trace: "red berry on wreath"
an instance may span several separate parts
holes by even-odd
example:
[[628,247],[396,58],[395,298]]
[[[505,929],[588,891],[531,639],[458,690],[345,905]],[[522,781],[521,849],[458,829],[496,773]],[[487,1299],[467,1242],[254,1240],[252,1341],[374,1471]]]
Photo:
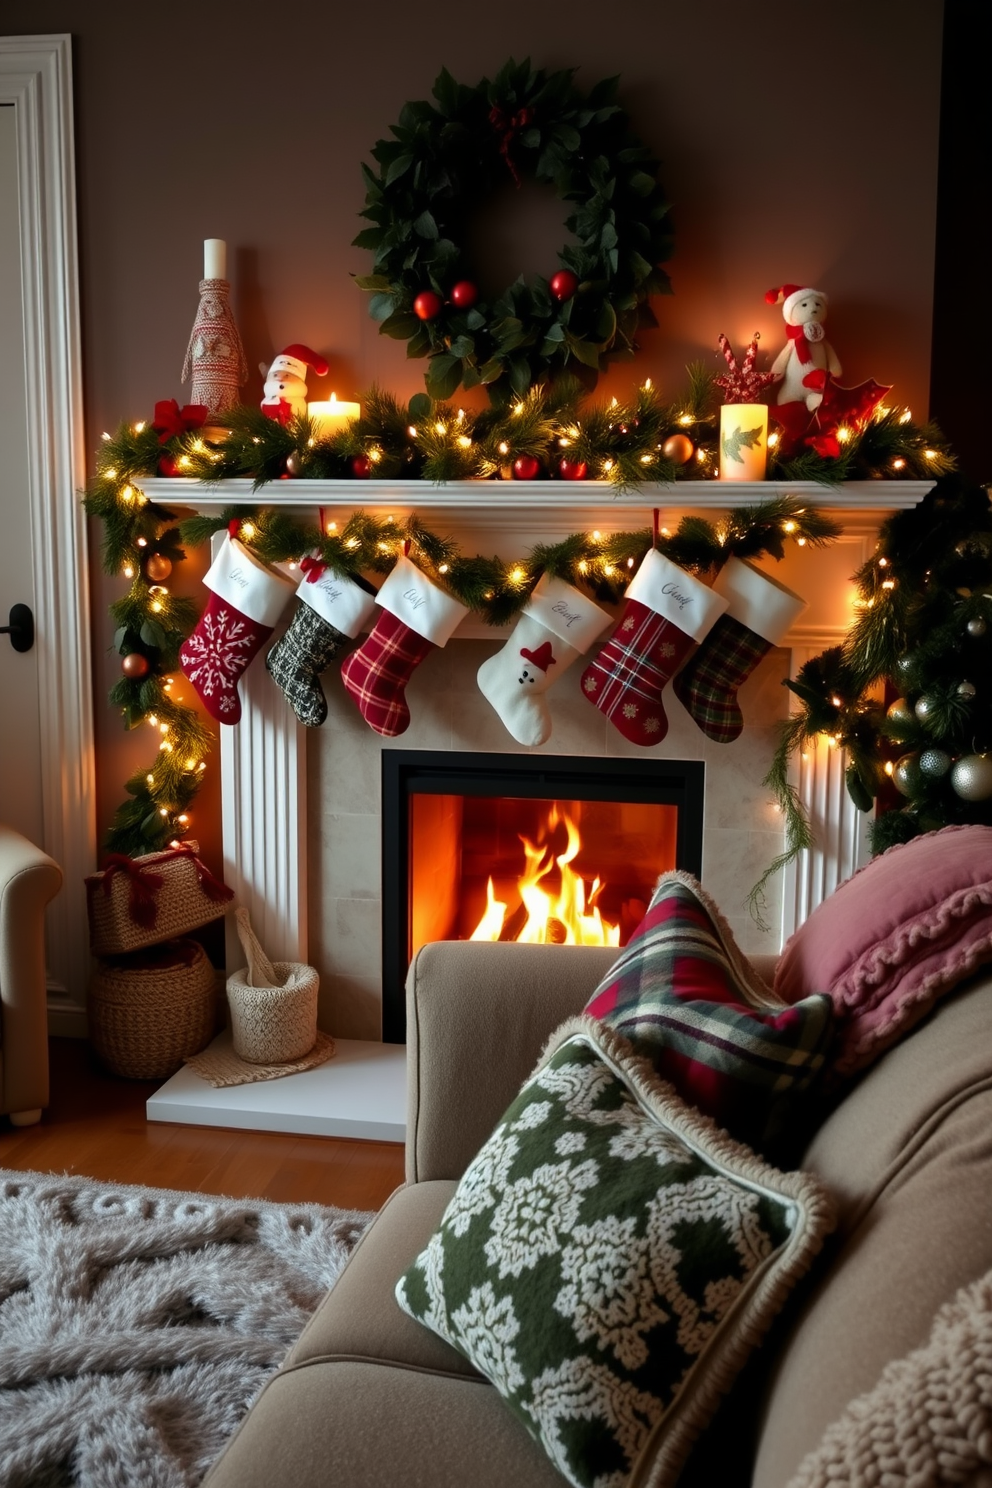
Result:
[[417,317],[424,321],[428,321],[437,317],[443,308],[443,302],[438,294],[433,291],[423,291],[414,298],[413,309]]
[[561,302],[567,301],[576,293],[579,282],[577,276],[570,270],[561,270],[553,275],[549,283],[549,287],[553,297]]
[[122,658],[121,669],[124,676],[133,679],[140,679],[145,677],[151,668],[148,658],[140,653],[129,653]]
[[570,481],[578,481],[586,479],[588,467],[585,461],[572,461],[562,457],[559,466],[559,471],[562,479]]
[[523,454],[513,462],[512,470],[515,479],[527,481],[536,479],[540,471],[540,462],[533,455]]
[[371,460],[365,455],[357,455],[351,458],[350,467],[354,476],[361,479],[368,478],[371,472],[372,466]]
[[479,293],[477,285],[470,280],[462,280],[453,286],[450,297],[453,305],[460,309],[468,309],[477,301]]

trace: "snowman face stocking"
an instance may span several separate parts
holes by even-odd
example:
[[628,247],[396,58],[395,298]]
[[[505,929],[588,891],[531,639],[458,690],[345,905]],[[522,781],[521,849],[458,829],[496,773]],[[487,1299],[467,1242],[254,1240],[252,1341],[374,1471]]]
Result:
[[374,600],[383,609],[370,635],[343,663],[341,675],[346,689],[372,730],[391,738],[403,733],[410,724],[410,712],[405,697],[405,687],[421,662],[437,647],[443,647],[467,612],[467,607],[433,584],[405,555],[400,557]]
[[309,562],[306,574],[297,591],[298,606],[290,626],[266,657],[266,668],[285,695],[301,723],[309,727],[321,726],[327,715],[327,704],[318,676],[367,624],[375,610],[374,593],[353,580],[320,563]]
[[218,722],[236,725],[241,719],[241,704],[236,683],[272,632],[293,591],[292,581],[263,564],[229,531],[203,581],[211,592],[206,608],[194,630],[180,648],[179,659],[182,670],[193,685],[209,714]]
[[551,717],[544,695],[608,625],[610,617],[576,589],[557,578],[540,581],[504,648],[481,665],[477,675],[478,685],[514,739],[528,747],[544,743],[551,733]]
[[736,693],[771,648],[779,643],[806,606],[805,601],[767,574],[744,561],[731,556],[718,575],[712,590],[727,599],[729,605],[673,684],[673,689],[705,736],[717,742],[733,742],[743,730],[744,723]]
[[629,741],[645,747],[657,744],[666,736],[669,727],[662,701],[663,688],[696,643],[703,638],[727,606],[727,601],[652,548],[646,555],[627,590],[626,606],[610,639],[581,676],[585,696],[600,709]]

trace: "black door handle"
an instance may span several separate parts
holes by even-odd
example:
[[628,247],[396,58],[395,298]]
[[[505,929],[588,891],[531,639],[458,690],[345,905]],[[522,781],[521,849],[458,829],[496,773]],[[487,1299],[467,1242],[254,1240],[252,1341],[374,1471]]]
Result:
[[34,617],[29,605],[18,603],[12,606],[9,613],[9,624],[0,628],[0,634],[9,634],[12,647],[19,652],[27,652],[33,647],[35,636]]

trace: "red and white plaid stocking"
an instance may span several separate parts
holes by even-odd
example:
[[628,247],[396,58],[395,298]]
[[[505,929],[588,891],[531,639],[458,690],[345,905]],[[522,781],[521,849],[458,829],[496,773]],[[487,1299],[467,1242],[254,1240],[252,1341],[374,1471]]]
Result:
[[701,730],[715,742],[731,742],[742,733],[744,722],[736,693],[772,647],[779,644],[806,606],[806,602],[771,576],[744,561],[731,556],[718,575],[712,589],[728,600],[728,607],[673,683],[673,690]]
[[263,564],[233,534],[241,524],[235,519],[203,581],[211,593],[198,624],[179,650],[180,665],[210,714],[219,723],[238,724],[242,710],[236,682],[272,633],[296,586],[293,581]]
[[587,698],[605,714],[625,738],[638,745],[652,746],[664,739],[669,726],[662,702],[662,690],[695,645],[701,640],[726,608],[727,601],[652,548],[646,555],[627,590],[627,601],[614,632],[582,675],[582,688]]
[[371,729],[390,738],[403,733],[410,724],[410,712],[405,697],[405,687],[419,665],[433,649],[443,647],[469,609],[435,585],[405,556],[401,556],[375,598],[382,611],[371,633],[360,646],[347,657],[341,669],[342,681]]

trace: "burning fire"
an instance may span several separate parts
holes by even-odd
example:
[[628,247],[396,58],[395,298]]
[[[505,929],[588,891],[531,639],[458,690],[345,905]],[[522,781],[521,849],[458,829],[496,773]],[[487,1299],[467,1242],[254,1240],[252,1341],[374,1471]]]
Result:
[[[525,858],[525,869],[518,879],[517,889],[527,914],[526,922],[514,939],[521,942],[620,946],[620,927],[603,920],[595,902],[604,886],[597,875],[587,893],[585,880],[570,867],[581,849],[581,838],[575,822],[553,802],[549,811],[547,826],[552,831],[563,822],[567,835],[567,848],[557,857],[550,846],[534,844],[521,835]],[[508,906],[496,898],[492,877],[487,884],[487,908],[469,939],[476,941],[498,941],[503,933]],[[560,873],[560,888],[557,896],[541,887],[541,883],[556,865]]]

